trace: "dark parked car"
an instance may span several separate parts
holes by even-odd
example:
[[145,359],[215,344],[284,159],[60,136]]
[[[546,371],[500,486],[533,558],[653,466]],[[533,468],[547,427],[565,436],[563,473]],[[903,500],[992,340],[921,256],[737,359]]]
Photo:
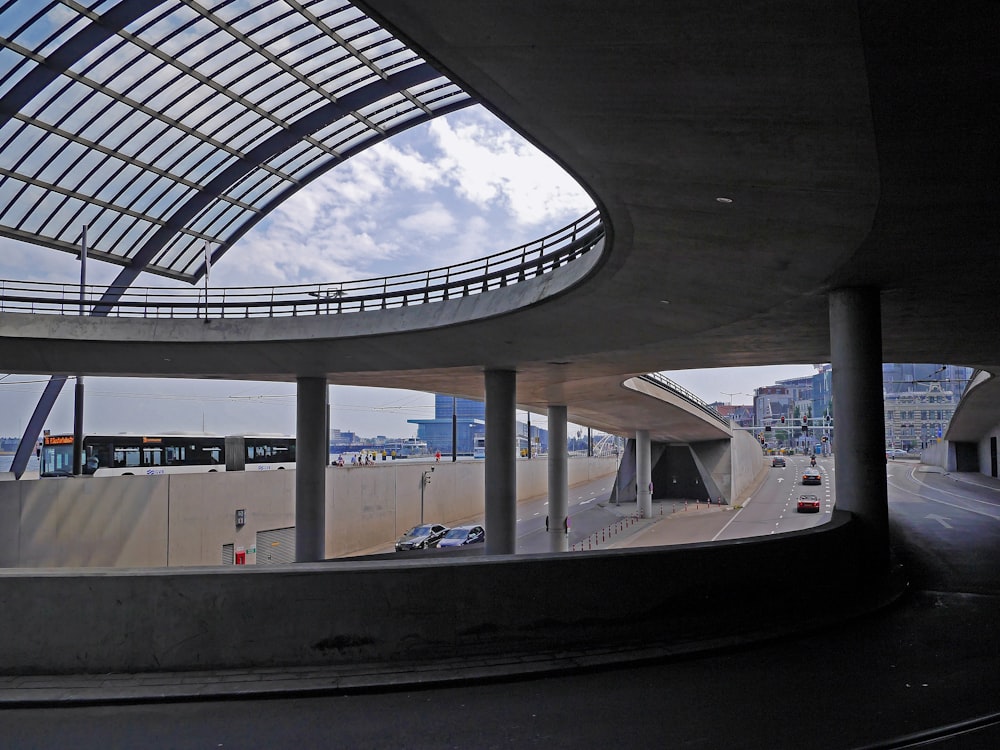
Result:
[[819,513],[820,509],[820,500],[816,495],[810,494],[808,495],[802,495],[798,498],[797,507],[797,512],[806,512],[806,511]]
[[425,524],[413,527],[397,540],[395,547],[396,551],[430,548],[436,546],[449,530],[446,526],[439,524]]
[[480,525],[470,525],[451,528],[441,540],[438,545],[441,548],[462,546],[485,542],[485,529]]
[[772,457],[771,467],[786,467],[786,461],[784,457],[778,456]]

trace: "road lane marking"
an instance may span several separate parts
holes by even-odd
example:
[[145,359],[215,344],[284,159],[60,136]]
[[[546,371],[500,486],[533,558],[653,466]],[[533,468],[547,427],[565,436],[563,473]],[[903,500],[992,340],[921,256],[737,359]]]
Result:
[[915,474],[917,470],[913,469],[910,473],[910,478],[917,484],[930,490],[952,496],[965,501],[974,502],[994,508],[998,507],[996,504],[989,501],[963,495],[956,492],[952,492],[948,490],[934,487],[917,478]]
[[951,519],[948,517],[944,517],[934,514],[928,514],[925,518],[938,521],[943,527],[949,529],[955,528],[948,522]]
[[[1000,521],[1000,517],[986,512],[967,507],[943,500],[923,495],[903,487],[895,483],[887,483],[898,491],[928,502],[933,502],[957,509],[961,511],[983,516],[996,521]],[[930,492],[942,492],[959,498],[963,500],[977,502],[996,508],[996,505],[983,501],[972,498],[963,497],[955,493],[951,493],[945,490],[940,490],[922,482],[915,477],[911,475],[911,478],[916,484]]]
[[712,537],[711,541],[716,541],[736,519],[749,505],[753,498],[752,496],[747,498],[747,499],[722,528]]

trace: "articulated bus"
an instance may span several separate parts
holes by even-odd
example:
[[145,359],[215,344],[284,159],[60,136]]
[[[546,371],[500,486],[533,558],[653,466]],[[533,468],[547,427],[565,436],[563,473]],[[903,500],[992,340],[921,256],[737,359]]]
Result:
[[[284,436],[141,435],[121,434],[117,435],[88,435],[83,438],[83,474],[95,476],[145,475],[230,471],[294,469],[295,465],[295,438]],[[73,435],[46,435],[43,439],[40,458],[40,477],[70,476],[73,472]]]

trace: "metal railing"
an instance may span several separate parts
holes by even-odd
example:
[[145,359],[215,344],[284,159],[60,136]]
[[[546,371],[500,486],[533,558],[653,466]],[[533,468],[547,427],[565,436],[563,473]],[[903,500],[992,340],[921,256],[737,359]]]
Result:
[[638,376],[643,380],[647,381],[672,392],[684,399],[721,423],[728,429],[730,425],[730,421],[718,413],[714,408],[691,392],[665,376],[658,372],[654,372]]
[[[133,287],[112,290],[102,286],[86,286],[81,294],[80,285],[0,280],[0,312],[152,318],[268,318],[290,316],[325,315],[390,309],[460,298],[506,287],[550,272],[585,255],[599,245],[606,232],[596,208],[573,223],[533,242],[479,259],[430,270],[375,279],[270,287],[239,287],[195,289],[161,287]],[[108,292],[114,292],[115,301],[102,302]]]

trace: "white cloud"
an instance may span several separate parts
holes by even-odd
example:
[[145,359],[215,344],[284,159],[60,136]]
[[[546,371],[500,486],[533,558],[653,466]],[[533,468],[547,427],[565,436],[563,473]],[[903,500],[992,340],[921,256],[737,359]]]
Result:
[[436,119],[429,126],[430,133],[444,153],[437,165],[453,177],[457,193],[483,208],[495,204],[501,204],[517,224],[537,226],[547,221],[567,223],[590,209],[593,204],[584,191],[553,161],[497,121],[483,118],[480,113],[478,118],[453,122],[447,118]]
[[434,203],[400,219],[397,223],[398,227],[406,232],[418,232],[425,236],[436,239],[453,234],[457,223],[454,215],[440,203]]

